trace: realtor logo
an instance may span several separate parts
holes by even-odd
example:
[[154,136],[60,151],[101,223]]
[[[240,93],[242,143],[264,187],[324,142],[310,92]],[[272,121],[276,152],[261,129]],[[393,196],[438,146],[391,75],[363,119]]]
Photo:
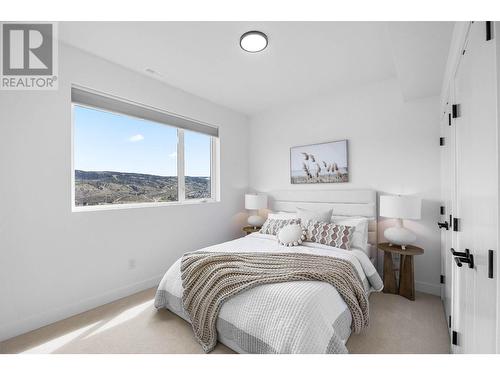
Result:
[[0,89],[9,90],[45,90],[57,89],[57,53],[56,24],[52,23],[1,23],[1,40],[2,44],[1,53],[1,64]]

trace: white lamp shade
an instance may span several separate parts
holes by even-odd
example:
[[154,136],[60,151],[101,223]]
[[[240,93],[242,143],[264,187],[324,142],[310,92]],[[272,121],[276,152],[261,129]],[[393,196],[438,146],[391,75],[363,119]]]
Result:
[[245,208],[253,210],[267,208],[267,195],[263,194],[245,194]]
[[390,218],[408,219],[419,220],[421,217],[421,199],[417,197],[411,196],[395,196],[385,195],[380,197],[380,216]]

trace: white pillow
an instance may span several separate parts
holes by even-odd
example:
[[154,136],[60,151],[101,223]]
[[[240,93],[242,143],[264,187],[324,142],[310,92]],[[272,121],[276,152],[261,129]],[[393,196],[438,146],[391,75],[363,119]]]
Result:
[[269,213],[267,218],[270,219],[278,219],[282,220],[287,219],[297,219],[298,217],[296,213],[282,212],[277,212],[275,213]]
[[337,216],[336,216],[331,216],[331,222],[338,225],[353,226],[355,227],[351,242],[351,247],[355,247],[362,250],[366,252],[367,247],[368,243],[368,219],[364,217]]
[[301,244],[305,238],[305,234],[306,232],[304,228],[302,228],[300,224],[290,224],[285,226],[278,231],[277,236],[278,241],[281,245],[288,246],[297,246]]
[[308,221],[330,222],[332,214],[332,209],[324,210],[314,210],[304,209],[297,206],[297,215],[300,220],[302,225],[307,226]]

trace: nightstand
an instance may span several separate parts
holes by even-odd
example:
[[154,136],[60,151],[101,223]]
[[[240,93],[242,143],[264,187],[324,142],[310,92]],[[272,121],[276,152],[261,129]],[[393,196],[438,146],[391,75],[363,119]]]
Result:
[[245,227],[243,227],[242,230],[245,234],[246,235],[256,232],[258,232],[261,228],[262,227],[247,226]]
[[[413,301],[415,298],[414,268],[413,256],[423,254],[425,249],[410,245],[407,245],[405,251],[398,245],[389,246],[389,243],[378,243],[378,248],[384,252],[384,268],[383,272],[384,282],[384,287],[383,292],[386,293],[398,294]],[[393,253],[400,254],[399,281],[399,286],[397,286],[394,266],[392,256]]]

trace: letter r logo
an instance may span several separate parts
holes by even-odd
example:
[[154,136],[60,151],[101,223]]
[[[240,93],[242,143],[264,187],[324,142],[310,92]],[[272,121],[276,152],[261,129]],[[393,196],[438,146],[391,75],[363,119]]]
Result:
[[52,75],[53,71],[53,24],[13,24],[4,23],[2,31],[2,40],[3,52],[2,57],[3,75],[20,75],[24,76],[29,75]]

